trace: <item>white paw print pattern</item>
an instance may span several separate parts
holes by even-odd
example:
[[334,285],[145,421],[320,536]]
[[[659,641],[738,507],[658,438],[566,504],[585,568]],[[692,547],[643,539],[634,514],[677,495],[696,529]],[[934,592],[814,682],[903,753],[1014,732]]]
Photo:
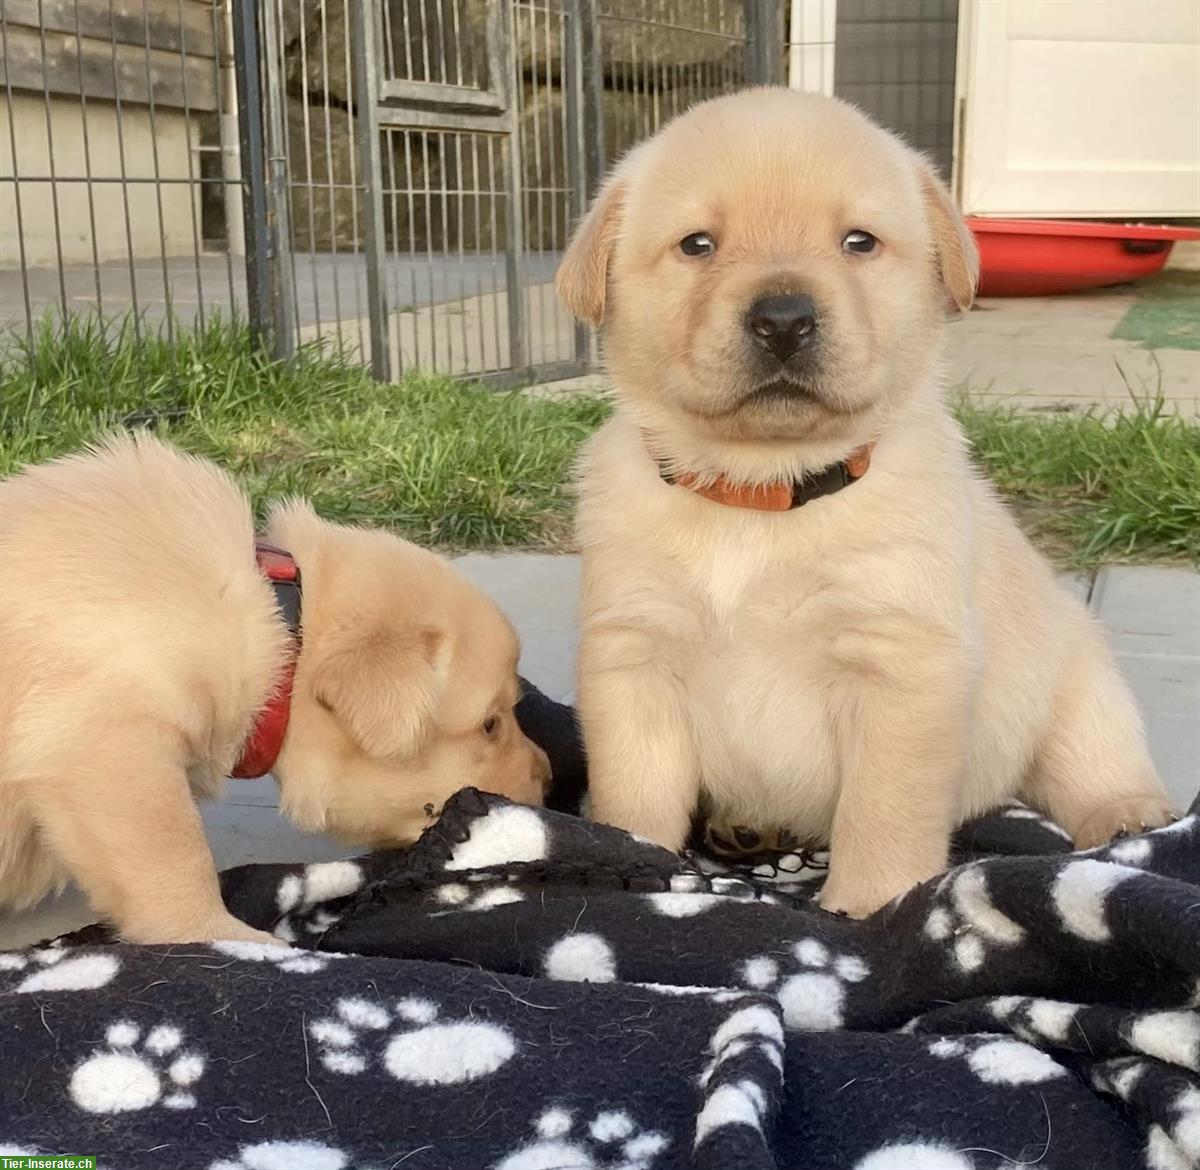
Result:
[[955,964],[963,974],[973,973],[984,964],[990,947],[1000,949],[1014,947],[1025,938],[1024,928],[997,909],[991,901],[986,870],[980,865],[965,867],[949,875],[939,883],[936,893],[937,902],[925,922],[924,931],[929,938],[940,943],[954,940],[949,952]]
[[601,935],[590,932],[573,932],[563,937],[548,948],[543,960],[543,971],[547,978],[561,981],[578,982],[611,982],[617,978],[617,960],[612,948]]
[[336,1002],[334,1015],[309,1021],[308,1034],[319,1044],[321,1064],[331,1072],[347,1076],[364,1072],[374,1053],[385,1071],[398,1081],[413,1085],[450,1085],[472,1082],[497,1072],[516,1054],[516,1042],[507,1030],[495,1024],[470,1019],[441,1021],[437,1004],[415,995],[396,1000],[392,1008],[361,998],[347,997]]
[[1007,819],[1024,820],[1036,822],[1039,827],[1059,837],[1069,843],[1073,842],[1071,836],[1061,826],[1045,817],[1034,809],[1020,805],[1015,805],[1006,809],[1001,815]]
[[510,805],[490,809],[486,815],[472,823],[467,839],[455,845],[450,858],[444,865],[445,870],[460,871],[491,869],[504,864],[542,861],[548,856],[550,839],[546,824],[539,813],[525,806]]
[[[778,1084],[782,1074],[784,1037],[779,1015],[765,1004],[758,1003],[738,1009],[716,1029],[709,1043],[712,1059],[700,1076],[700,1085],[707,1093],[705,1102],[697,1117],[693,1146],[696,1150],[716,1131],[727,1126],[747,1126],[762,1133],[768,1103],[763,1083]],[[755,1053],[767,1062],[759,1071],[763,1081],[730,1075],[731,1064],[748,1053]]]
[[[874,1150],[855,1163],[853,1170],[978,1170],[977,1164],[969,1155],[956,1150],[938,1141],[917,1140],[892,1143]],[[996,1170],[1015,1170],[1016,1164],[1004,1160]]]
[[276,934],[290,942],[296,939],[296,918],[300,919],[306,934],[321,934],[336,922],[338,916],[320,908],[322,904],[349,896],[361,888],[364,880],[363,870],[356,862],[342,860],[309,864],[299,873],[292,873],[283,877],[276,890],[276,905],[283,916],[273,929]]
[[1172,1170],[1176,1167],[1192,1168],[1200,1164],[1200,1089],[1187,1087],[1175,1094],[1168,1107],[1170,1121],[1165,1125],[1155,1125],[1150,1128],[1147,1151],[1150,1170]]
[[158,1024],[143,1036],[140,1027],[131,1021],[116,1021],[107,1028],[103,1047],[77,1065],[69,1078],[69,1094],[76,1106],[88,1113],[106,1114],[137,1111],[160,1104],[165,1108],[178,1110],[194,1108],[197,1102],[192,1090],[204,1071],[204,1058],[197,1052],[184,1049],[182,1030],[171,1024]]
[[1056,876],[1051,892],[1052,902],[1064,928],[1071,934],[1091,942],[1108,942],[1112,936],[1107,917],[1107,905],[1109,894],[1119,885],[1139,875],[1139,869],[1091,858],[1084,858],[1065,865]]
[[989,1005],[991,1013],[999,1020],[1007,1024],[1017,1036],[1038,1045],[1067,1043],[1075,1033],[1086,1042],[1086,1036],[1078,1023],[1079,1004],[1047,999],[1016,996],[1002,996],[993,999]]
[[963,1057],[971,1071],[982,1081],[988,1084],[1014,1087],[1037,1084],[1068,1075],[1067,1070],[1046,1053],[1030,1044],[1009,1037],[981,1034],[960,1038],[941,1038],[930,1043],[928,1050],[933,1056],[945,1059]]
[[87,954],[75,954],[68,948],[53,945],[25,952],[0,952],[0,972],[20,973],[20,979],[12,989],[18,993],[95,990],[105,986],[114,978],[120,968],[119,960],[113,955],[105,953]]
[[523,901],[525,897],[522,892],[505,883],[479,884],[473,889],[471,884],[464,882],[447,882],[435,888],[432,895],[438,903],[448,908],[444,913],[453,910],[466,910],[479,911]]
[[1092,1082],[1100,1090],[1117,1096],[1128,1103],[1136,1086],[1150,1066],[1148,1062],[1137,1056],[1127,1056],[1113,1059],[1094,1066],[1091,1073]]
[[847,984],[859,983],[869,975],[869,968],[861,958],[851,955],[835,955],[826,944],[815,938],[804,938],[792,944],[789,965],[799,967],[795,973],[783,973],[778,956],[770,955],[756,956],[746,961],[741,968],[741,983],[754,989],[773,993],[779,1001],[787,1029],[802,1031],[822,1031],[835,1030],[843,1026]]
[[493,1165],[492,1170],[652,1170],[659,1157],[670,1145],[669,1137],[657,1131],[641,1129],[629,1113],[621,1109],[601,1110],[589,1120],[577,1119],[575,1112],[565,1107],[553,1106],[544,1111],[534,1123],[535,1138]]
[[324,970],[333,961],[347,956],[329,951],[320,953],[294,949],[283,944],[273,944],[239,940],[218,940],[209,944],[214,950],[233,958],[247,961],[266,962],[286,973],[309,974]]
[[221,1159],[211,1163],[208,1170],[351,1170],[351,1157],[340,1149],[312,1141],[283,1141],[263,1142],[241,1147],[237,1156],[232,1159]]

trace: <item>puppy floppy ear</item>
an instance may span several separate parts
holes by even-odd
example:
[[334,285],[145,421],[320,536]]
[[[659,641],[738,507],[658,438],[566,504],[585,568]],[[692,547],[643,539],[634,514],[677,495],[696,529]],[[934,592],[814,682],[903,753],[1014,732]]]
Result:
[[917,171],[932,231],[935,260],[949,300],[960,314],[966,312],[973,303],[979,275],[979,255],[974,237],[957,208],[948,190],[927,162],[922,159],[917,163]]
[[314,683],[315,698],[331,712],[365,752],[376,758],[414,756],[421,750],[433,730],[434,716],[445,683],[451,648],[446,634],[430,627],[406,630],[379,630],[370,635],[356,637],[321,661]]
[[607,294],[607,279],[610,257],[618,233],[627,191],[627,183],[620,174],[615,174],[604,184],[589,210],[576,229],[557,271],[555,282],[557,294],[571,315],[598,327],[604,319]]

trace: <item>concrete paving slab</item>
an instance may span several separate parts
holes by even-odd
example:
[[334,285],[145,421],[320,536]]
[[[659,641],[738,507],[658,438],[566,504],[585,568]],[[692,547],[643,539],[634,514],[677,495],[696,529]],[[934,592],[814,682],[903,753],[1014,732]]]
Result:
[[351,856],[362,851],[336,841],[326,834],[304,834],[280,815],[277,809],[217,802],[203,805],[202,813],[210,845],[218,870],[254,862],[306,862],[330,860]]
[[1181,811],[1187,809],[1200,791],[1200,658],[1158,658],[1118,654],[1116,662],[1137,698],[1145,723],[1153,759],[1174,806]]
[[1187,568],[1128,566],[1110,566],[1098,574],[1093,594],[1093,606],[1105,625],[1114,651],[1119,654],[1188,656],[1200,658],[1200,574]]
[[1127,408],[1137,399],[1148,400],[1161,394],[1167,406],[1193,417],[1200,402],[1200,351],[1096,347],[1072,349],[1033,345],[1020,341],[981,341],[970,337],[947,347],[948,386],[963,388],[987,401],[1009,399],[1062,402],[1082,409],[1092,405]]
[[1152,753],[1165,784],[1179,808],[1186,808],[1200,789],[1200,574],[1186,568],[1111,566],[1098,575],[1092,597],[1092,607],[1104,625],[1120,667],[1136,695],[1145,720]]
[[95,916],[89,909],[81,891],[70,885],[62,894],[48,898],[32,908],[19,912],[0,915],[0,951],[22,948],[80,928],[95,921]]
[[570,702],[574,691],[574,667],[577,650],[577,608],[580,585],[580,561],[578,557],[530,554],[469,555],[457,559],[456,566],[474,583],[489,594],[514,623],[522,640],[521,668],[523,675],[556,701]]
[[254,780],[230,780],[226,787],[225,804],[272,808],[278,807],[279,799],[278,785],[270,775]]

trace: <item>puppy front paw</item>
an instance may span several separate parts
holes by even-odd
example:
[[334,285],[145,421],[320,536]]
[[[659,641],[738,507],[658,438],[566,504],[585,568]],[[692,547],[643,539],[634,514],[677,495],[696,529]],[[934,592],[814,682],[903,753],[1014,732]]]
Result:
[[899,875],[874,879],[859,877],[843,879],[838,871],[833,869],[818,897],[818,903],[823,910],[836,915],[859,919],[867,918],[889,903],[905,894],[922,881],[936,875],[932,874],[909,878]]
[[173,924],[154,924],[142,923],[122,929],[120,933],[123,940],[144,945],[199,943],[218,941],[237,941],[284,947],[289,944],[270,933],[255,928],[228,913],[202,923],[183,927]]
[[891,898],[858,891],[829,892],[828,885],[818,897],[818,903],[822,909],[829,913],[842,917],[861,919],[868,917],[886,903]]
[[[222,933],[214,935],[214,939],[252,942],[279,947],[290,947],[287,942],[268,932],[253,928],[233,918],[230,928],[222,928]],[[235,922],[238,928],[236,933],[226,933],[225,929],[232,929]]]
[[1091,813],[1077,830],[1074,837],[1075,848],[1082,850],[1104,845],[1116,838],[1135,834],[1164,826],[1173,822],[1177,817],[1166,800],[1156,795],[1132,798],[1107,804]]

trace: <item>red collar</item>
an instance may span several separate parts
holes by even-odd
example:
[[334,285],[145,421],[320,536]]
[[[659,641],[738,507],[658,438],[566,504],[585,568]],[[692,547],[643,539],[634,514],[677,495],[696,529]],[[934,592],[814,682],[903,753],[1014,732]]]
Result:
[[801,479],[760,484],[734,482],[723,474],[709,480],[690,472],[673,475],[660,464],[660,476],[668,483],[688,489],[710,501],[732,507],[774,512],[796,509],[813,500],[834,493],[855,482],[867,473],[876,443],[872,441],[856,448],[843,460]]
[[288,726],[295,671],[301,643],[300,621],[302,596],[300,570],[290,553],[260,541],[255,544],[256,561],[261,572],[272,585],[281,615],[286,622],[291,636],[288,657],[282,668],[273,693],[257,717],[251,733],[231,774],[233,778],[246,779],[258,778],[270,771],[279,755]]

